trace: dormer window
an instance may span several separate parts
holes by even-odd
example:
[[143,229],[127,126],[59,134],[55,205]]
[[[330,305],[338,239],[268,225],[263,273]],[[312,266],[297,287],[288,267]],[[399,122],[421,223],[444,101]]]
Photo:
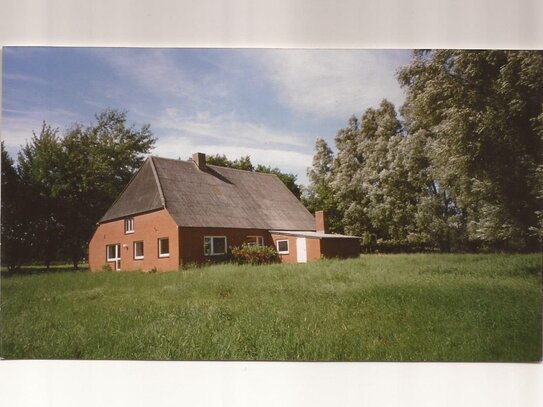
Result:
[[126,218],[125,221],[125,234],[134,233],[134,219],[132,218]]

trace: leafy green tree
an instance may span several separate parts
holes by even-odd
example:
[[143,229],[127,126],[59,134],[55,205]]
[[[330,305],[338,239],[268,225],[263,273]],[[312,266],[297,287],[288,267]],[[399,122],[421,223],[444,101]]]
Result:
[[399,80],[408,93],[402,111],[409,134],[425,138],[429,172],[433,179],[437,195],[442,197],[441,208],[450,211],[444,218],[456,219],[460,230],[464,226],[470,245],[481,245],[496,249],[537,249],[540,224],[537,214],[541,207],[540,181],[541,149],[540,118],[543,101],[543,51],[479,51],[440,50],[436,51],[416,51],[411,63],[400,71]]
[[3,141],[1,144],[1,219],[0,223],[1,227],[1,264],[7,266],[9,271],[14,271],[20,268],[23,263],[29,259],[31,251],[29,244],[29,224],[25,214],[26,200],[25,187],[20,178],[14,166],[13,161],[5,149]]
[[331,232],[343,232],[343,227],[341,223],[342,215],[338,208],[338,204],[331,186],[333,161],[334,159],[333,153],[323,138],[317,138],[315,145],[315,154],[313,158],[312,166],[308,169],[307,174],[309,181],[309,186],[304,192],[303,200],[304,204],[310,211],[314,213],[319,210],[324,210],[328,213],[329,227]]
[[59,169],[61,150],[61,140],[58,134],[58,129],[53,128],[44,122],[39,134],[34,133],[31,139],[20,151],[18,157],[18,173],[26,195],[23,204],[23,211],[26,215],[26,221],[29,226],[28,234],[25,241],[32,260],[42,260],[48,269],[51,262],[57,258],[61,244],[62,225],[59,216],[61,209],[58,205],[58,201],[53,194],[53,188],[63,179]]
[[230,160],[223,154],[221,155],[217,154],[215,155],[210,155],[206,157],[206,162],[209,164],[225,167],[233,168],[242,170],[253,171],[254,169],[249,156],[243,156],[238,159],[234,160]]
[[60,178],[52,189],[52,194],[61,209],[60,217],[63,227],[63,251],[65,256],[71,259],[75,268],[84,256],[87,245],[97,221],[106,211],[143,163],[145,156],[154,147],[155,140],[147,124],[138,129],[127,125],[126,111],[106,110],[96,116],[96,122],[86,127],[79,124],[73,125],[61,142],[62,148],[58,165]]
[[34,135],[30,141],[20,152],[18,166],[22,182],[29,187],[32,192],[30,200],[33,208],[31,218],[35,231],[32,240],[36,255],[48,265],[56,257],[70,259],[76,268],[83,257],[96,223],[114,201],[141,165],[154,144],[155,140],[147,124],[138,129],[127,125],[126,112],[114,110],[105,110],[95,117],[96,121],[87,127],[76,123],[68,130],[64,137],[59,137],[57,129],[53,129],[44,123],[39,136]]

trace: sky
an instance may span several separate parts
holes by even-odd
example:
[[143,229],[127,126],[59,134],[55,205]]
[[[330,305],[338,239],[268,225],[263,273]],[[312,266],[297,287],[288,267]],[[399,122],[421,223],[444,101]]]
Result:
[[254,164],[263,164],[296,174],[300,183],[307,185],[306,169],[311,165],[316,137],[324,138],[334,150],[334,137],[339,129],[345,127],[351,114],[359,117],[367,108],[376,107],[384,97],[399,107],[406,97],[395,77],[397,70],[410,61],[410,50],[328,50],[228,49],[88,48],[9,47],[3,49],[2,102],[2,139],[9,154],[15,159],[19,150],[41,127],[43,121],[62,130],[74,123],[91,124],[96,114],[107,108],[127,111],[128,122],[138,127],[148,123],[157,140],[152,156],[187,159],[195,152],[210,154],[224,154],[231,160],[248,154]]

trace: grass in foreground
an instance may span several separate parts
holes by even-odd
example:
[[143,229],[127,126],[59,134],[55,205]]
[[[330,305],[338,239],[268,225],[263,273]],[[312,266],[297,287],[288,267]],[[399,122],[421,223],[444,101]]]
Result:
[[5,358],[203,360],[355,360],[396,361],[535,361],[541,359],[542,325],[541,259],[539,255],[372,255],[350,260],[330,260],[304,265],[241,266],[220,265],[171,273],[152,274],[134,273],[56,273],[2,277],[1,356]]

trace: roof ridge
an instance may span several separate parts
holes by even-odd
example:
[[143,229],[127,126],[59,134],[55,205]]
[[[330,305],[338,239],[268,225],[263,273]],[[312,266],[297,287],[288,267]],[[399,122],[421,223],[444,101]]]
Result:
[[162,203],[164,208],[166,208],[166,203],[161,182],[156,169],[155,164],[153,159],[157,157],[150,156],[151,167],[155,180],[156,181],[160,197]]
[[276,176],[277,175],[273,173],[259,172],[255,170],[246,170],[230,167],[221,166],[213,164],[205,164],[208,166],[213,167],[222,168],[230,170],[239,171],[248,173],[257,174]]
[[[259,174],[271,176],[277,176],[277,174],[257,171],[255,170],[247,170],[236,168],[225,166],[218,165],[214,164],[207,164],[206,162],[206,166],[220,168],[222,168],[230,170],[240,171],[248,173]],[[188,164],[193,164],[195,163],[191,160],[184,160],[166,157],[156,156],[150,156],[150,158],[155,158],[183,163]]]

